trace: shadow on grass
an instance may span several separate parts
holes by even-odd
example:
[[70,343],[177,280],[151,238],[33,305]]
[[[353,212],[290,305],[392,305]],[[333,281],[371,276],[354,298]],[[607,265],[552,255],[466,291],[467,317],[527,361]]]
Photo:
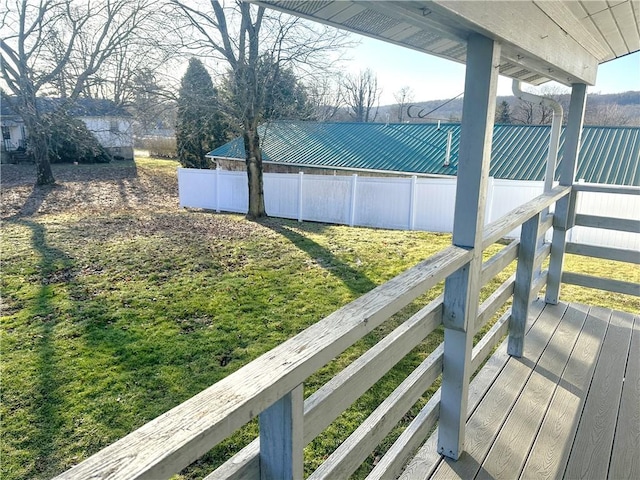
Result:
[[45,228],[36,222],[19,219],[16,223],[29,228],[32,234],[31,241],[33,247],[40,257],[38,268],[38,277],[39,288],[35,299],[30,318],[37,340],[35,345],[38,353],[36,363],[37,380],[34,392],[37,398],[33,399],[36,436],[29,439],[34,456],[34,471],[29,472],[29,477],[34,477],[50,469],[54,461],[57,430],[63,421],[60,416],[63,401],[58,392],[62,382],[58,375],[58,368],[53,336],[57,321],[55,307],[51,302],[54,292],[51,283],[69,282],[73,276],[71,271],[72,261],[64,252],[48,245]]
[[[53,175],[57,182],[85,182],[130,179],[137,177],[137,167],[135,161],[123,161],[115,160],[109,163],[100,163],[75,165],[67,163],[52,164]],[[34,164],[26,165],[21,165],[3,164],[1,168],[2,172],[1,181],[2,188],[24,185],[34,185],[36,181],[36,169]]]
[[[76,211],[87,205],[95,207],[102,205],[105,209],[117,206],[132,207],[136,204],[147,204],[151,201],[144,187],[140,184],[138,168],[134,162],[118,162],[109,164],[63,165],[55,165],[54,173],[57,183],[43,186],[35,185],[35,169],[33,165],[2,165],[1,185],[3,196],[2,218],[8,220],[30,217],[36,215],[43,209],[58,212],[67,210]],[[23,185],[31,185],[31,191],[24,190]]]
[[[39,258],[35,262],[35,273],[25,280],[36,288],[32,298],[25,307],[28,311],[27,326],[32,342],[33,359],[16,375],[30,375],[27,384],[32,386],[17,395],[23,403],[16,408],[28,410],[32,427],[9,440],[29,455],[31,461],[24,464],[24,478],[48,478],[59,473],[69,467],[69,454],[61,455],[59,449],[70,447],[82,456],[104,447],[105,435],[94,438],[80,437],[72,423],[86,416],[116,432],[118,436],[128,433],[129,427],[118,419],[126,416],[123,405],[117,402],[90,402],[78,409],[78,399],[69,397],[67,385],[79,381],[74,375],[84,375],[88,387],[97,387],[91,380],[96,373],[100,377],[109,373],[111,368],[122,366],[132,371],[136,371],[136,360],[121,353],[140,340],[138,334],[122,331],[109,322],[109,305],[93,306],[82,285],[77,282],[77,262],[64,251],[51,245],[46,226],[29,219],[13,219],[9,222],[29,229],[31,248]],[[82,336],[88,343],[111,356],[112,360],[109,364],[95,362],[93,371],[76,370],[76,359],[69,356],[68,331],[82,325],[87,332]],[[20,382],[13,382],[14,388],[20,388]],[[155,387],[167,389],[156,382]]]
[[[55,189],[61,187],[55,183],[54,185],[46,185],[42,186],[34,185],[31,192],[24,202],[19,211],[7,219],[9,220],[32,216],[39,210],[48,195]],[[35,246],[35,239],[34,241],[34,248]]]
[[297,232],[292,228],[285,224],[279,223],[267,219],[260,223],[289,240],[295,246],[306,253],[310,258],[314,260],[324,269],[344,283],[351,292],[360,295],[365,293],[371,290],[378,285],[361,272],[355,269],[334,255],[331,251],[309,238]]

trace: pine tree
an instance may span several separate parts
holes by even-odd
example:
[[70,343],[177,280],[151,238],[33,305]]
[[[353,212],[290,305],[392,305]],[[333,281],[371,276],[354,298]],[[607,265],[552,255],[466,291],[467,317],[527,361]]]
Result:
[[181,81],[181,87],[179,92],[176,134],[178,159],[183,166],[189,168],[209,168],[210,164],[205,155],[210,151],[226,141],[225,130],[217,99],[217,94],[209,74],[200,60],[192,58],[185,74]]
[[512,122],[509,103],[506,101],[502,101],[498,106],[496,113],[496,123],[503,124],[511,124]]

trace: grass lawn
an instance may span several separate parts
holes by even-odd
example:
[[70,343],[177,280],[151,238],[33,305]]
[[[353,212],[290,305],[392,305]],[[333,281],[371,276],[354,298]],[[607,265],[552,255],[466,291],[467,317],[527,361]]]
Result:
[[[246,221],[242,216],[180,210],[177,204],[176,162],[141,159],[107,165],[54,166],[59,187],[33,189],[33,173],[26,166],[2,166],[1,340],[1,476],[5,479],[48,478],[61,472],[195,394],[355,298],[450,244],[450,235],[355,228],[272,219],[259,224]],[[306,466],[311,472],[379,402],[379,396],[389,392],[441,341],[442,331],[435,332],[306,449]],[[401,321],[441,292],[437,287],[320,371],[304,386],[307,395]],[[184,478],[196,478],[253,438],[257,430],[253,423],[180,475]],[[639,299],[566,286],[563,299],[640,312]],[[567,269],[639,282],[638,270],[621,264],[569,257]]]

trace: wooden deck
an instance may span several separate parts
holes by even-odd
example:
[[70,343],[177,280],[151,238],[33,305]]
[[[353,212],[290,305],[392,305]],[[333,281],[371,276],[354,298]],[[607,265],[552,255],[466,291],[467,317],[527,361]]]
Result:
[[422,447],[404,471],[402,479],[541,478],[640,479],[640,315],[575,304],[544,305],[541,301],[536,301],[530,315],[523,358],[510,358],[503,344],[471,383],[465,452],[456,463],[437,454],[437,431]]

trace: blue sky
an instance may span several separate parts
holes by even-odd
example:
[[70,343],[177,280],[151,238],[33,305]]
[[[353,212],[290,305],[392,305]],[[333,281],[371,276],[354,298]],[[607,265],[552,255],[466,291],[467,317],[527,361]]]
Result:
[[[378,76],[378,82],[382,89],[381,104],[396,103],[392,95],[405,85],[413,89],[414,101],[419,101],[451,98],[464,91],[464,65],[373,39],[358,36],[362,43],[346,54],[353,60],[348,62],[348,71],[354,73],[370,67]],[[640,89],[640,52],[635,53],[603,64],[599,67],[596,86],[588,88],[590,93],[614,93]],[[511,79],[500,77],[498,95],[511,95]],[[559,85],[553,83],[545,85]]]

